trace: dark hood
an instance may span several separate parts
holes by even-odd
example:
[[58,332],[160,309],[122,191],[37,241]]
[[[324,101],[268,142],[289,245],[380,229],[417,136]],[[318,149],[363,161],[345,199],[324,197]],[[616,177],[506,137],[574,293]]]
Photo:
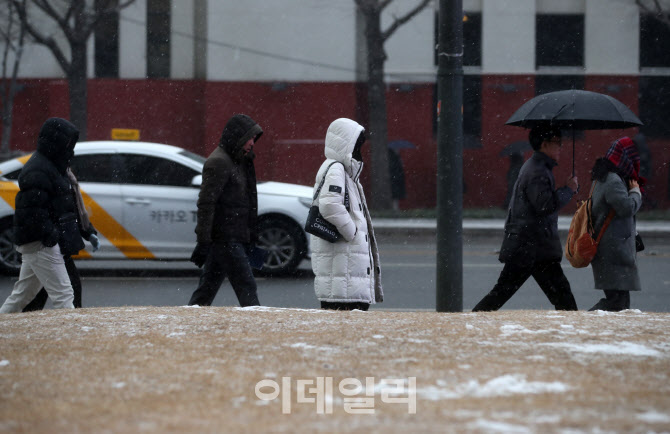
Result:
[[620,170],[618,170],[616,165],[606,158],[598,158],[595,163],[591,171],[591,179],[597,181],[601,182],[605,182],[609,173],[612,172],[618,175],[623,178]]
[[74,153],[74,148],[79,136],[79,131],[73,124],[66,120],[61,118],[49,118],[43,125],[38,136],[37,147],[37,151],[45,156],[54,163],[59,171],[64,174],[67,167]]
[[232,157],[239,160],[241,156],[239,151],[248,140],[253,138],[256,142],[263,133],[261,127],[252,119],[248,116],[243,114],[237,114],[230,119],[224,128],[218,145]]

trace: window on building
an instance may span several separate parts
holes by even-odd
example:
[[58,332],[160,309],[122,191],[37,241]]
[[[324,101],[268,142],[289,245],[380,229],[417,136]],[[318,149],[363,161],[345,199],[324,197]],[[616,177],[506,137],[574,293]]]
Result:
[[482,23],[482,18],[481,13],[470,13],[466,12],[464,15],[463,26],[463,39],[464,45],[463,66],[481,66],[482,62],[481,49]]
[[171,54],[170,45],[171,21],[171,0],[147,0],[147,77],[152,78],[170,78],[170,58]]
[[538,14],[536,18],[536,67],[557,66],[561,67],[570,66],[584,66],[584,14]]
[[[114,0],[110,4],[100,0],[95,0],[95,6],[96,12],[102,15],[95,29],[94,35],[95,69],[95,77],[118,77],[119,73],[119,14],[117,10],[111,10],[118,5],[118,0]],[[106,9],[101,9],[107,3]]]
[[670,67],[670,27],[652,16],[648,14],[640,14],[640,67]]
[[670,94],[670,76],[642,76],[639,80],[639,115],[640,119],[644,124],[639,130],[648,137],[666,138],[670,137],[670,109],[670,104],[668,104],[667,95]]
[[[465,12],[463,20],[463,43],[464,47],[463,60],[463,66],[481,66],[482,61],[481,50],[482,24],[482,18],[481,13],[473,13]],[[439,13],[436,12],[434,22],[434,44],[435,48],[434,59],[434,64],[438,65],[439,61],[438,56],[439,30]]]

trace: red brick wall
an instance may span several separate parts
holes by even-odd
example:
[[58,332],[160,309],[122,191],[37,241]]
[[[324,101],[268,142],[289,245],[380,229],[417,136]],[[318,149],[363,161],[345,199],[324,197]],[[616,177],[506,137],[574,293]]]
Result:
[[[358,112],[355,83],[298,83],[216,82],[165,80],[131,80],[91,79],[89,83],[89,140],[108,139],[112,128],[137,128],[141,130],[141,140],[175,144],[206,156],[215,147],[224,124],[232,114],[243,112],[257,120],[264,129],[264,136],[257,146],[257,169],[259,178],[310,185],[323,158],[323,141],[329,122],[339,117],[355,118]],[[515,110],[534,95],[534,76],[496,76],[482,76],[482,100],[481,149],[464,149],[464,207],[500,207],[504,200],[509,159],[498,155],[506,145],[514,141],[527,139],[527,130],[503,125]],[[433,83],[406,86],[389,85],[387,96],[389,127],[389,140],[406,139],[417,147],[400,151],[406,173],[407,199],[401,202],[402,208],[429,208],[435,206],[436,186],[436,144],[433,132]],[[32,150],[41,124],[50,116],[68,117],[67,84],[64,80],[24,80],[25,88],[17,95],[12,136],[13,149]],[[622,131],[589,131],[575,141],[575,169],[582,185],[589,185],[589,171],[595,158],[604,154],[612,140],[623,135],[635,135],[637,129]],[[670,140],[646,140],[652,153],[653,173],[649,188],[650,202],[668,209],[668,168],[670,160]],[[637,112],[637,77],[586,76],[586,89],[610,94]],[[560,165],[555,171],[558,184],[563,183],[572,170],[571,140],[565,140]],[[363,180],[367,185],[368,179],[364,171]],[[586,188],[579,194],[585,197]]]

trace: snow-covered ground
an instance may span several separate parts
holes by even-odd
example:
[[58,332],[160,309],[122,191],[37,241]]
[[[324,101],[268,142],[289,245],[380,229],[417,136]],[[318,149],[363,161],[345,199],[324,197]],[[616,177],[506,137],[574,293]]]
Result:
[[464,432],[541,433],[670,432],[670,315],[632,310],[619,313],[592,312],[517,311],[447,314],[420,312],[343,312],[276,308],[122,307],[0,315],[0,432],[348,432]]

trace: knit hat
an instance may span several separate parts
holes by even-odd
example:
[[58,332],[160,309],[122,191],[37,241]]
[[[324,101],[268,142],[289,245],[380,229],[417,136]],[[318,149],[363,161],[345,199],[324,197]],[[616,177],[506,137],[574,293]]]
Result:
[[628,137],[623,137],[613,142],[606,154],[605,158],[615,165],[622,176],[627,179],[635,179],[641,186],[646,183],[646,179],[639,176],[640,166],[640,157],[634,142]]

